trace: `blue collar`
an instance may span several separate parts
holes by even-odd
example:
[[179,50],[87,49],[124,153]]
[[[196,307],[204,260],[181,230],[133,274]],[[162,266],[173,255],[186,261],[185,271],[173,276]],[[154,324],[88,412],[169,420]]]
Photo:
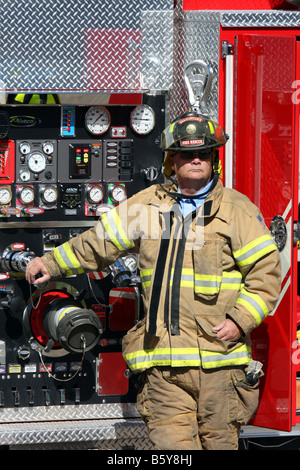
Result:
[[[192,212],[203,204],[206,198],[208,192],[213,182],[213,180],[211,180],[206,186],[196,193],[196,195],[200,197],[193,199],[177,198],[177,200],[179,204],[184,218]],[[181,190],[178,186],[178,193],[181,194]],[[202,193],[204,195],[201,197]]]

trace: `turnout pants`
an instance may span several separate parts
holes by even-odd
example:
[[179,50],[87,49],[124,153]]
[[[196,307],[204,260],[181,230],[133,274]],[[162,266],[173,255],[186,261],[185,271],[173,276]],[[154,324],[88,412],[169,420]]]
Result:
[[232,368],[224,368],[204,371],[200,368],[176,368],[164,367],[152,368],[140,374],[140,387],[137,399],[138,410],[147,425],[150,439],[156,450],[234,450],[238,449],[238,439],[241,426],[247,423],[257,408],[258,402],[258,383],[253,387],[239,386],[245,375],[244,366]]

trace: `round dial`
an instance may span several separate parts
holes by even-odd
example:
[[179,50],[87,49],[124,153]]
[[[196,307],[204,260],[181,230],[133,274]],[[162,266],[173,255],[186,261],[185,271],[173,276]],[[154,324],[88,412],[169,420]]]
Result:
[[91,203],[95,204],[99,204],[102,200],[104,195],[103,196],[103,191],[101,187],[99,186],[93,186],[89,189],[88,194],[88,198]]
[[138,263],[137,257],[133,254],[130,254],[123,258],[123,259],[125,266],[132,272],[133,272],[137,269]]
[[42,146],[43,152],[48,155],[52,154],[54,151],[54,146],[52,142],[47,142],[49,141],[45,142],[44,142]]
[[115,202],[120,202],[126,199],[127,193],[125,187],[121,185],[115,185],[111,190],[111,196]]
[[41,194],[42,199],[45,204],[52,204],[56,203],[58,195],[57,188],[54,186],[49,185],[44,188]]
[[24,155],[26,155],[30,153],[30,144],[27,142],[21,142],[19,146],[20,153]]
[[10,188],[8,187],[0,187],[0,204],[5,205],[9,204],[12,198],[12,194]]
[[103,106],[92,106],[87,112],[85,116],[85,127],[91,134],[96,135],[100,135],[104,133],[109,129],[111,121],[111,117],[109,111]]
[[30,172],[27,170],[21,170],[20,173],[20,179],[25,182],[29,181],[30,179]]
[[24,186],[20,189],[19,193],[19,197],[21,202],[26,205],[33,203],[34,199],[34,189],[30,186]]
[[146,105],[140,105],[135,107],[131,114],[130,119],[130,123],[132,128],[137,134],[144,135],[150,133],[154,127],[155,123],[155,115],[153,110],[150,106]]
[[46,161],[45,157],[42,153],[38,152],[32,152],[28,157],[27,163],[28,165],[29,170],[34,173],[40,173],[45,170],[46,165]]

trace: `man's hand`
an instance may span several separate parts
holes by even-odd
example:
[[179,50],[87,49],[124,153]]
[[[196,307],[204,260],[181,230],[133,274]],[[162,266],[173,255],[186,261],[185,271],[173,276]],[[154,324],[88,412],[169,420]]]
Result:
[[234,323],[231,319],[227,318],[217,326],[213,327],[213,332],[215,332],[217,337],[222,340],[227,341],[235,341],[239,339],[242,335],[243,333],[236,323]]
[[[27,266],[25,275],[26,279],[30,284],[39,285],[48,281],[52,278],[51,277],[48,271],[43,263],[39,257],[37,257],[32,260],[31,260]],[[40,277],[36,278],[36,277],[39,273]]]

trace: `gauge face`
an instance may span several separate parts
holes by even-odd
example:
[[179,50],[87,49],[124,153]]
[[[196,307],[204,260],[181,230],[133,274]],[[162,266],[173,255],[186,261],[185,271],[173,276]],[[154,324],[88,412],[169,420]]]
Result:
[[46,186],[42,192],[41,196],[45,204],[52,204],[56,203],[58,194],[57,189],[55,186]]
[[44,142],[42,146],[43,152],[48,155],[52,154],[54,151],[54,146],[52,142]]
[[25,182],[30,180],[30,172],[27,170],[21,170],[20,173],[20,179]]
[[103,197],[103,191],[101,187],[99,186],[92,186],[89,190],[88,194],[88,198],[90,202],[94,204],[98,204],[102,201]]
[[126,199],[127,193],[125,187],[120,185],[115,185],[111,190],[111,196],[115,202],[120,202]]
[[30,144],[27,142],[21,142],[19,146],[20,153],[24,155],[26,155],[30,153]]
[[136,255],[130,254],[129,255],[123,258],[124,263],[127,268],[132,272],[133,272],[137,269],[138,263]]
[[130,123],[132,128],[137,134],[144,135],[150,133],[154,127],[155,123],[155,115],[153,110],[150,106],[146,105],[140,105],[135,107],[131,114],[130,119]]
[[26,186],[22,187],[19,193],[19,197],[21,202],[26,205],[29,204],[31,204],[34,200],[34,191],[32,187],[30,186]]
[[45,170],[46,165],[46,161],[45,157],[42,153],[38,152],[32,152],[28,157],[27,163],[28,165],[29,170],[34,173],[40,173]]
[[100,135],[106,132],[110,128],[111,119],[109,111],[103,106],[92,106],[87,112],[85,116],[85,127],[91,134],[96,135]]
[[9,204],[12,198],[12,194],[10,188],[6,187],[0,187],[0,204],[5,205]]

